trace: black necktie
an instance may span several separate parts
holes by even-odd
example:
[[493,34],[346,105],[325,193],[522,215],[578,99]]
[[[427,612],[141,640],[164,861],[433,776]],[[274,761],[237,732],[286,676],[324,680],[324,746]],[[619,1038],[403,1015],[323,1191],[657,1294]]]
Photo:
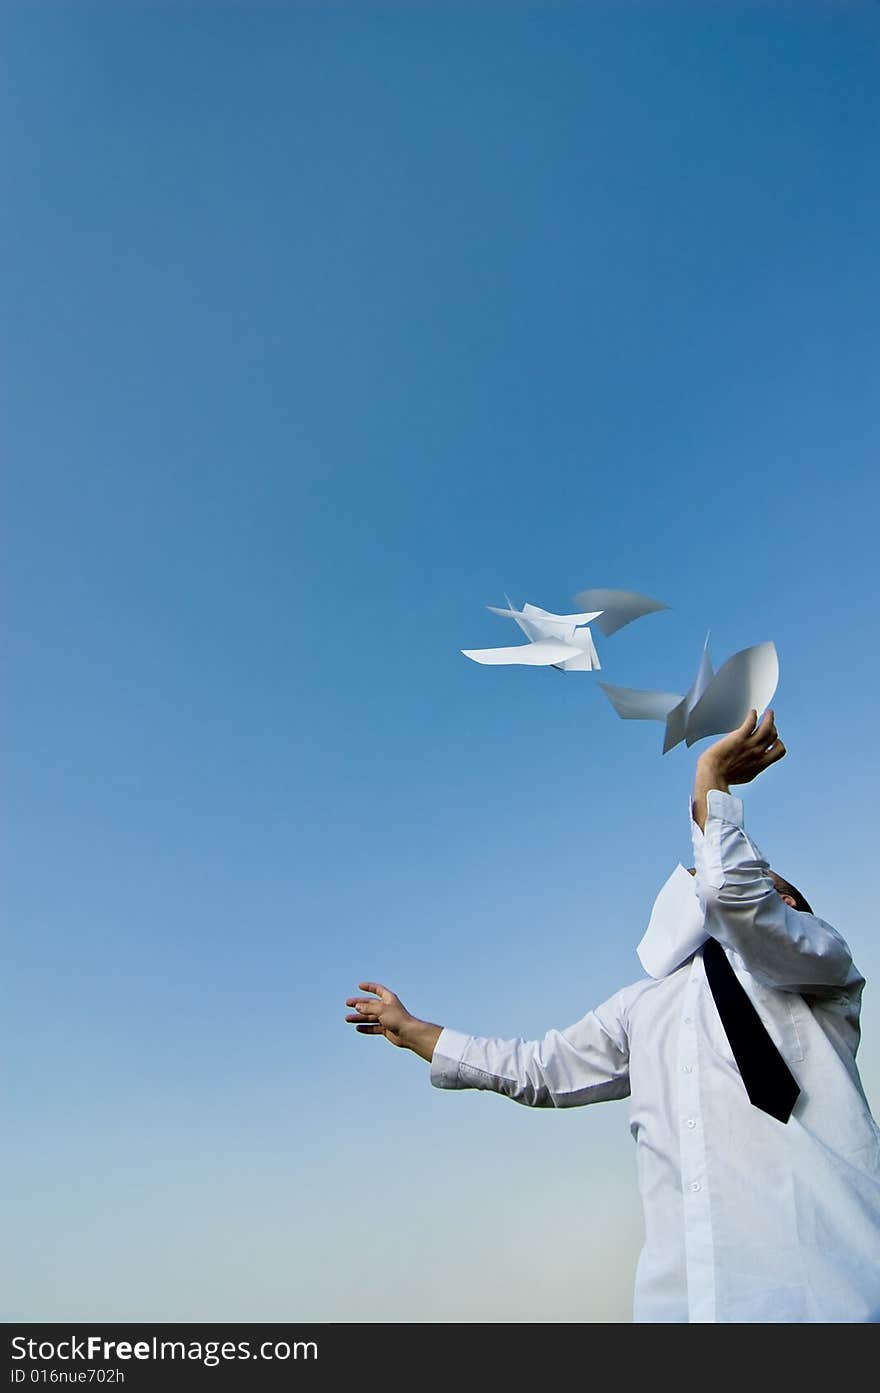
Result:
[[735,1060],[739,1068],[747,1094],[752,1104],[786,1124],[800,1090],[768,1033],[747,993],[738,980],[722,946],[710,936],[703,946],[703,961],[708,982]]

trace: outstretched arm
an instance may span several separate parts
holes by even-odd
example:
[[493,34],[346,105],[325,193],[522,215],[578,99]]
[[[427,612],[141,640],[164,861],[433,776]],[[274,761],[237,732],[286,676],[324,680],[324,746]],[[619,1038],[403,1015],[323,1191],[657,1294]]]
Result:
[[345,1004],[354,1009],[345,1017],[362,1034],[384,1035],[390,1043],[410,1050],[431,1062],[431,1083],[446,1089],[476,1088],[500,1093],[519,1103],[536,1107],[570,1107],[629,1095],[629,1064],[628,1041],[617,997],[564,1031],[551,1030],[540,1040],[479,1038],[423,1021],[411,1015],[392,991],[380,983],[362,982],[360,989],[375,993],[373,997],[350,997]]

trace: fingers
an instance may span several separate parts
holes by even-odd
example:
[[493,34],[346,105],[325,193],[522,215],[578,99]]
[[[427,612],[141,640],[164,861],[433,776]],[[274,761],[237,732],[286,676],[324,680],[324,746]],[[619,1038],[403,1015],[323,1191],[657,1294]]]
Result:
[[[774,712],[772,708],[767,708],[760,722],[754,732],[754,742],[763,746],[771,745],[777,737]],[[750,717],[756,713],[751,712]]]
[[787,752],[784,744],[779,738],[773,708],[768,708],[754,732],[745,742],[741,767],[744,773],[750,768],[754,771],[752,777],[782,759]]
[[750,709],[740,727],[732,734],[740,738],[745,742],[760,747],[765,747],[773,743],[777,737],[774,709],[768,707],[759,723],[755,707]]
[[[382,1008],[395,1004],[400,1005],[399,1000],[394,993],[385,988],[381,988],[383,995],[379,997],[354,997],[346,999],[345,1005],[356,1006],[360,1009],[369,1008],[376,1014],[380,1013]],[[370,984],[360,983],[360,987],[374,990],[378,984]]]
[[785,756],[787,752],[786,748],[781,740],[777,739],[768,748],[764,753],[765,766],[768,766],[773,763],[777,762]]
[[746,715],[739,728],[733,733],[746,739],[753,734],[757,721],[757,709],[751,708]]
[[769,767],[783,758],[787,752],[786,747],[778,737],[765,747],[754,750],[742,763],[742,781],[749,781]]
[[361,1000],[355,998],[347,1000],[346,1004],[358,1008],[345,1016],[346,1022],[354,1024],[357,1031],[364,1034],[384,1034],[384,1026],[378,1018],[379,1013],[382,1008],[382,1003],[374,1000]]
[[353,1023],[361,1021],[376,1021],[380,1019],[384,1004],[374,999],[367,999],[351,998],[346,1000],[346,1005],[355,1009],[346,1016],[346,1020]]
[[775,714],[772,708],[768,708],[759,722],[755,726],[756,712],[752,709],[743,725],[735,734],[740,736],[747,725],[751,724],[754,728],[742,741],[744,751],[756,753],[765,751],[774,745],[778,740],[778,733],[775,722]]
[[755,740],[763,752],[765,765],[775,762],[784,757],[787,751],[785,746],[779,738],[773,710],[768,708],[755,734]]
[[382,984],[373,982],[360,982],[359,988],[376,993],[371,997],[352,997],[347,999],[345,1004],[354,1009],[345,1016],[346,1023],[354,1024],[358,1032],[366,1034],[382,1034],[386,1031],[382,1021],[383,1012],[388,1007],[399,1003],[397,996]]
[[390,1003],[396,999],[395,994],[382,984],[373,982],[358,982],[359,989],[371,992],[380,998],[385,1004]]
[[731,784],[749,783],[764,770],[784,757],[786,750],[779,737],[773,708],[767,707],[759,722],[756,708],[751,708],[740,726],[720,740],[701,756],[698,765],[711,766],[714,776],[722,776]]

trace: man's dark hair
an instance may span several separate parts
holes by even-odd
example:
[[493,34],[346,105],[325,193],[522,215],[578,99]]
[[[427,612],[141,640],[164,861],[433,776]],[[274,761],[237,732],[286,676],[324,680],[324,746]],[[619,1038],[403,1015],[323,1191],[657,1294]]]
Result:
[[795,909],[812,914],[813,910],[803,894],[793,885],[771,869],[770,873],[778,893],[791,896],[795,901]]

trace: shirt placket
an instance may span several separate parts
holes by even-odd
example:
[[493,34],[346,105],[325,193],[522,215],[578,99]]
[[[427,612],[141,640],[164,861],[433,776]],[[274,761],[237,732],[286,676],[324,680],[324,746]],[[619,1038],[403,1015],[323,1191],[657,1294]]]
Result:
[[678,1104],[689,1318],[691,1322],[710,1323],[715,1321],[715,1293],[714,1254],[706,1161],[705,1131],[700,1086],[700,1065],[697,1037],[697,1002],[702,980],[701,955],[694,956],[684,993],[679,1032],[678,1061]]

